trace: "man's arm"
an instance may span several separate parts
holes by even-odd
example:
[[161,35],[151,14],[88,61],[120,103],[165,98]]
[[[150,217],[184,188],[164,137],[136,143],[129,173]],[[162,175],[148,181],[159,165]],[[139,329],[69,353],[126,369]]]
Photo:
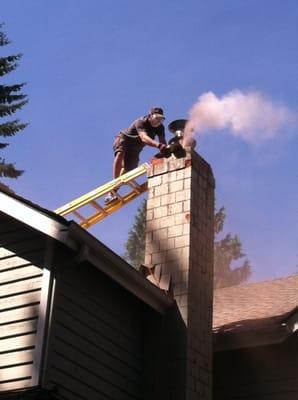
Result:
[[[159,143],[156,141],[150,138],[145,131],[139,131],[138,133],[140,138],[143,143],[152,147],[159,148]],[[162,143],[161,141],[160,143]]]
[[160,143],[167,145],[166,139],[165,138],[165,134],[163,133],[164,134],[159,134],[158,136],[159,140],[159,144]]

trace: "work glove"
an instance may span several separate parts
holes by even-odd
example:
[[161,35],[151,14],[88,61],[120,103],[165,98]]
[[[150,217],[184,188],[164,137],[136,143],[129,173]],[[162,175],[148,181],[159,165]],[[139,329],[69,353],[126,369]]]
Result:
[[161,154],[165,154],[167,150],[167,146],[164,144],[163,143],[159,143],[158,147],[160,151]]

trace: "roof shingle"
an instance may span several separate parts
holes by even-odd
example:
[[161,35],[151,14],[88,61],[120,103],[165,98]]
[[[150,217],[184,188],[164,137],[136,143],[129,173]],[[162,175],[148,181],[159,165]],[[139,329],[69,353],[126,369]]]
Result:
[[224,326],[228,326],[237,325],[237,322],[253,321],[255,322],[268,319],[268,321],[280,316],[284,316],[290,313],[298,306],[298,274],[279,279],[231,287],[223,288],[215,290],[214,297],[213,326],[215,331],[221,330]]

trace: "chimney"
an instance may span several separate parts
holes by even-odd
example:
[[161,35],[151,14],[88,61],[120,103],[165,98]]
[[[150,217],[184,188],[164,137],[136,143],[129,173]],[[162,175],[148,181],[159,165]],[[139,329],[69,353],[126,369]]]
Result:
[[145,265],[151,268],[161,288],[171,292],[176,302],[176,311],[171,310],[165,320],[167,349],[166,365],[161,365],[160,369],[166,368],[168,374],[166,388],[161,390],[163,394],[160,398],[175,400],[211,400],[212,382],[211,378],[212,358],[212,322],[213,266],[214,216],[214,180],[211,168],[192,148],[187,148],[183,158],[164,158],[153,161],[152,167],[148,174],[149,197],[147,203],[147,215]]

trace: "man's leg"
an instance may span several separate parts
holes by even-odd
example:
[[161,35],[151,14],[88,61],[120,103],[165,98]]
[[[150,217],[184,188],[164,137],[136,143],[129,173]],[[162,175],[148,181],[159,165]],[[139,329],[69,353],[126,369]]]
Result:
[[129,148],[128,147],[124,154],[123,162],[123,166],[124,170],[123,173],[129,172],[130,171],[138,167],[139,159],[139,154],[141,150],[138,146],[133,146]]
[[123,172],[122,170],[123,168],[124,152],[122,151],[116,152],[113,164],[113,177],[114,179],[120,176]]

